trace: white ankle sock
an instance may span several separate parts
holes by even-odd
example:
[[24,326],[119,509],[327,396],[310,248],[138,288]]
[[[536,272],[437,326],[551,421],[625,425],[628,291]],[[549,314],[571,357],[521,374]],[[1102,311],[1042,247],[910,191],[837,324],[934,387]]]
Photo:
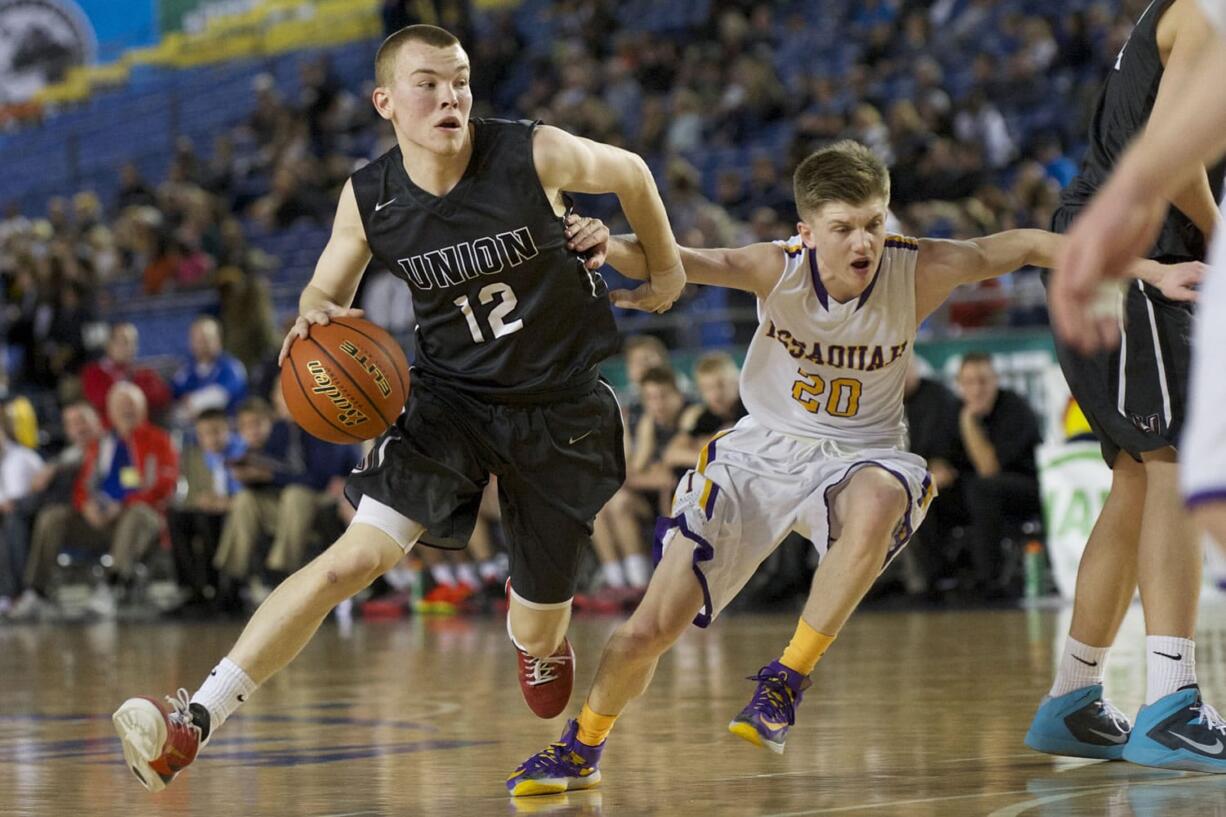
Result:
[[626,577],[621,563],[615,561],[602,564],[601,569],[605,585],[612,588],[621,588],[626,586]]
[[651,572],[651,563],[644,554],[632,554],[624,558],[622,565],[628,584],[636,588],[645,588],[650,580]]
[[1189,639],[1167,636],[1146,636],[1147,679],[1146,706],[1151,705],[1159,699],[1175,692],[1184,687],[1197,683],[1195,668],[1195,642]]
[[208,710],[210,717],[210,737],[255,691],[258,685],[237,665],[225,657],[213,670],[200,688],[191,698],[191,702],[202,705]]
[[1102,683],[1105,663],[1110,647],[1093,647],[1078,641],[1070,636],[1066,640],[1064,650],[1049,695],[1054,698],[1088,686]]

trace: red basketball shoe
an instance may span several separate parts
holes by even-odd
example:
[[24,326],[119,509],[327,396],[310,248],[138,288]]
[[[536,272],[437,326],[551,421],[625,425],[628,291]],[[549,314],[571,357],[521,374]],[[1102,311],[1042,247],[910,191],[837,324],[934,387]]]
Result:
[[121,740],[126,763],[145,788],[152,792],[161,791],[185,768],[192,763],[204,742],[201,726],[197,725],[190,709],[190,697],[185,689],[180,689],[175,697],[166,697],[164,703],[150,697],[128,698],[113,715],[113,723]]
[[520,687],[524,698],[530,709],[540,718],[549,719],[558,715],[567,707],[572,693],[574,680],[574,653],[568,640],[564,639],[562,645],[550,656],[538,659],[517,648]]

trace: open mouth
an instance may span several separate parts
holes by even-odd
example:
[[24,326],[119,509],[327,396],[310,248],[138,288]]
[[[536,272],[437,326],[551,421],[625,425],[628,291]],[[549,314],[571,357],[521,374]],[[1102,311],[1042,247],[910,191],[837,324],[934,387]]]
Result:
[[453,133],[459,131],[461,127],[461,124],[459,119],[455,117],[447,117],[438,122],[435,127],[444,131]]
[[851,264],[852,268],[860,272],[865,272],[869,270],[871,263],[869,258],[855,260]]

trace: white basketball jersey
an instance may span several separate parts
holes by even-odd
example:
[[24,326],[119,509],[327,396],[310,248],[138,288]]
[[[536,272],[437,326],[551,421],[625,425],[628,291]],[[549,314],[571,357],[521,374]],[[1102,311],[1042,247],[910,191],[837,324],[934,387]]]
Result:
[[793,435],[830,440],[853,447],[906,447],[904,388],[916,330],[915,271],[919,245],[915,239],[892,235],[887,237],[878,271],[862,295],[844,304],[833,299],[822,284],[814,255],[795,237],[785,242],[775,242],[787,252],[784,272],[769,295],[758,303],[759,324],[747,354],[741,378],[741,397],[751,416],[767,428]]
[[1226,0],[1200,0],[1200,6],[1212,24],[1216,26],[1220,34],[1226,35]]

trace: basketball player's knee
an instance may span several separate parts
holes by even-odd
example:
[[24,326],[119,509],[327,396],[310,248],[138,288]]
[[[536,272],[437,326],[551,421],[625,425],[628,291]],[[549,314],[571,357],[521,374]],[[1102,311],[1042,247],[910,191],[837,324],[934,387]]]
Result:
[[386,565],[382,550],[375,543],[359,539],[346,540],[342,538],[332,549],[331,558],[324,559],[322,563],[322,582],[327,589],[347,595],[368,585],[392,566]]
[[856,504],[861,508],[869,508],[880,518],[894,518],[906,510],[908,499],[907,492],[898,480],[891,474],[876,468],[866,470],[859,475],[857,487]]
[[632,617],[615,631],[614,639],[618,651],[625,655],[636,657],[653,657],[661,655],[671,647],[680,636],[689,620],[677,624],[663,617],[657,616]]

